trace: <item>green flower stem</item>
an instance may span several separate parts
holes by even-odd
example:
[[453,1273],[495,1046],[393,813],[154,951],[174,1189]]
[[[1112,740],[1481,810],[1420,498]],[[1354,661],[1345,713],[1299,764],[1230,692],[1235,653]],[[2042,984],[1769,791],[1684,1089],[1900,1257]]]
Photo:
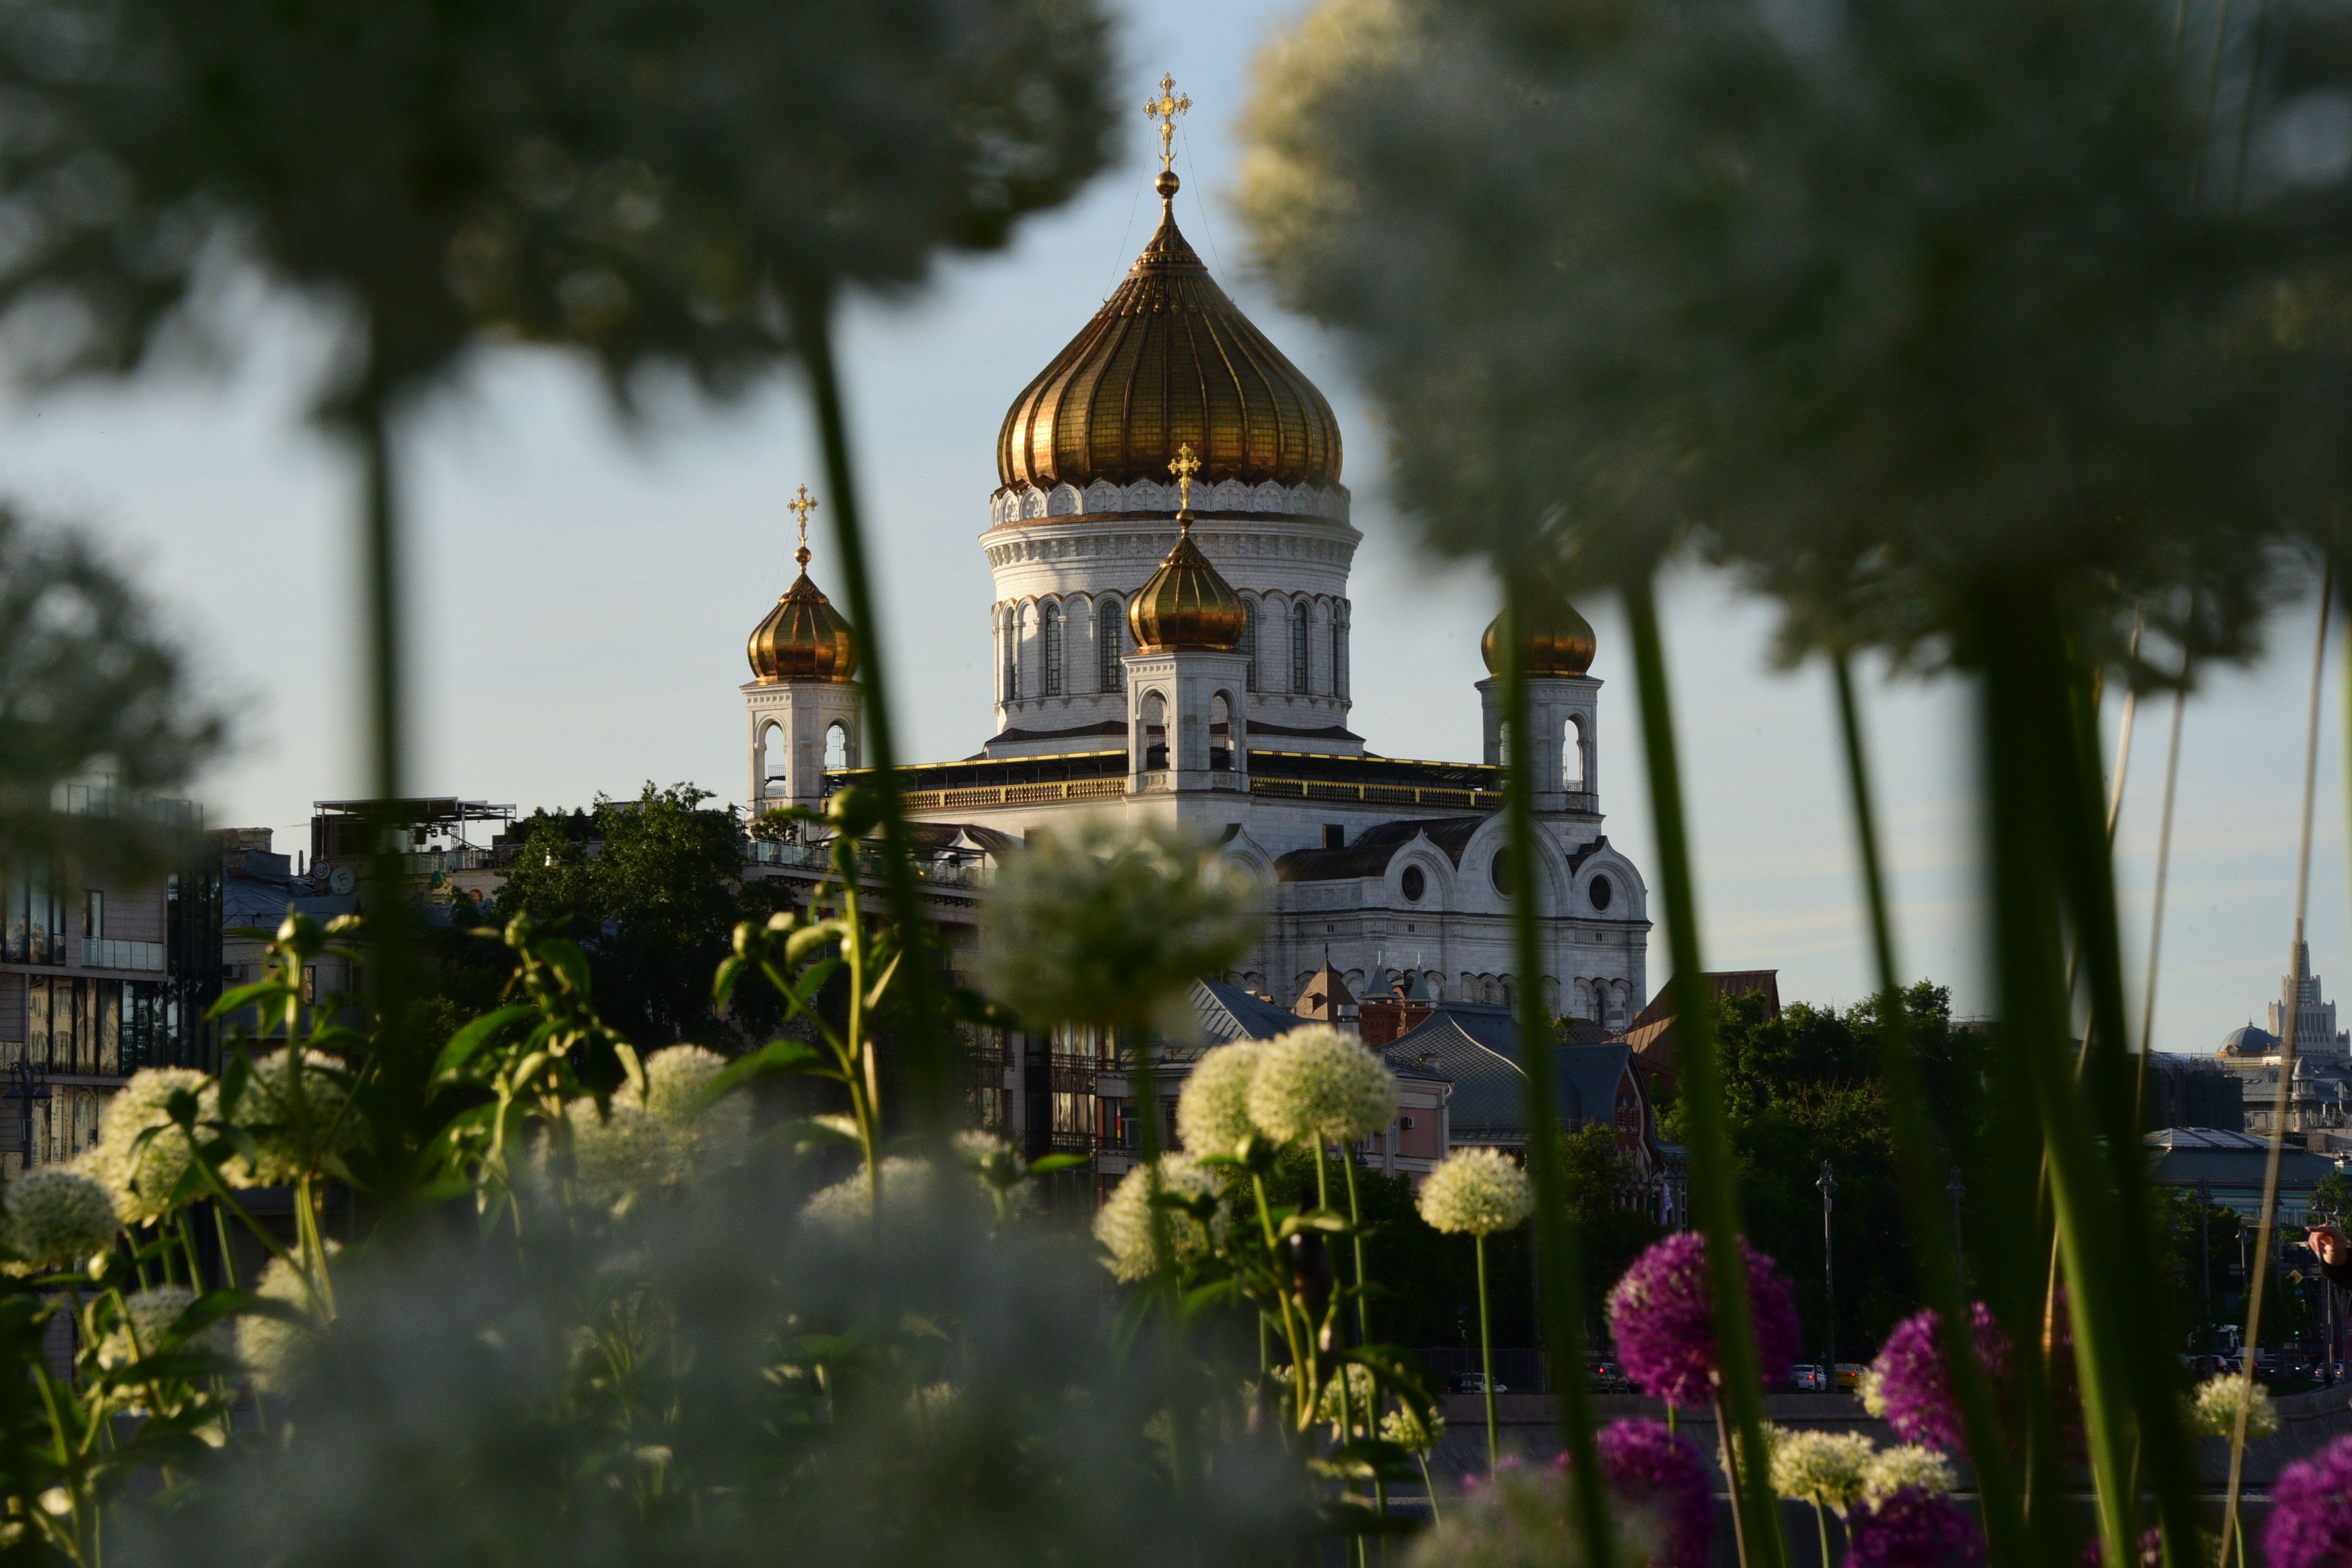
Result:
[[[1276,1282],[1275,1294],[1280,1311],[1282,1332],[1291,1357],[1291,1379],[1297,1408],[1293,1416],[1300,1431],[1308,1429],[1320,1397],[1312,1359],[1304,1353],[1304,1346],[1312,1341],[1311,1324],[1305,1323],[1305,1314],[1283,1279],[1284,1262],[1262,1174],[1253,1169],[1252,1182],[1269,1264]],[[1301,1324],[1308,1330],[1303,1342],[1299,1329]]]
[[1438,1494],[1427,1460],[1425,1450],[1415,1449],[1415,1458],[1423,1478],[1425,1489],[1430,1504],[1433,1524],[1442,1522]]
[[1812,1505],[1815,1511],[1820,1542],[1820,1553],[1821,1568],[1832,1568],[1832,1562],[1830,1537],[1827,1528],[1825,1510],[1819,1500],[1815,1500]]
[[[1874,792],[1849,661],[1842,652],[1832,659],[1856,837],[1880,980],[1880,1049],[1902,1200],[1928,1301],[1937,1311],[1940,1346],[1946,1365],[1955,1371],[1955,1389],[1979,1485],[1990,1557],[2002,1563],[2023,1562],[2027,1554],[2024,1508],[1989,1382],[1976,1353],[1964,1281],[1940,1204],[1933,1157],[1936,1142],[1903,996],[1875,824]],[[1823,1563],[1830,1562],[1824,1521]]]
[[1492,1363],[1486,1262],[1486,1234],[1480,1231],[1475,1236],[1475,1268],[1478,1290],[1481,1359],[1485,1413],[1489,1451],[1489,1474],[1493,1473],[1498,1463],[1498,1429]]
[[816,407],[844,590],[857,650],[866,709],[862,760],[881,808],[886,893],[898,935],[904,988],[895,1036],[906,1051],[907,1078],[919,1122],[929,1136],[944,1140],[951,1117],[951,1085],[947,1040],[940,1024],[926,925],[908,843],[891,719],[886,658],[866,549],[833,336],[835,300],[828,286],[809,286],[794,300],[793,319]]
[[1584,1551],[1591,1568],[1613,1568],[1616,1546],[1610,1526],[1610,1504],[1598,1458],[1583,1348],[1581,1268],[1575,1227],[1570,1224],[1552,1083],[1551,1022],[1544,1006],[1541,979],[1545,967],[1535,893],[1538,885],[1527,679],[1527,639],[1517,629],[1531,624],[1530,585],[1544,579],[1536,572],[1506,569],[1502,613],[1506,716],[1512,742],[1507,754],[1507,823],[1512,879],[1511,910],[1516,963],[1521,977],[1514,1003],[1523,1072],[1529,1172],[1535,1200],[1532,1260],[1540,1289],[1541,1326],[1557,1387],[1559,1426],[1570,1467],[1570,1482]]
[[317,1225],[315,1181],[307,1171],[298,1179],[295,1196],[299,1231],[306,1263],[315,1273],[314,1293],[322,1303],[326,1315],[331,1320],[338,1314],[323,1240]]
[[1652,584],[1640,579],[1622,591],[1638,675],[1638,694],[1673,971],[1683,1103],[1686,1106],[1691,1153],[1690,1202],[1706,1237],[1722,1377],[1725,1450],[1750,1461],[1738,1466],[1746,1482],[1735,1489],[1735,1511],[1753,1557],[1743,1556],[1743,1568],[1783,1568],[1787,1557],[1766,1459],[1760,1374],[1739,1236],[1739,1208],[1715,1028],[1714,1002],[1705,982],[1698,934],[1698,917],[1662,640]]
[[[2281,1094],[2273,1113],[2265,1162],[2263,1190],[2251,1276],[2247,1288],[2247,1324],[2243,1350],[2242,1374],[2251,1384],[2255,1370],[2259,1330],[2271,1263],[2282,1159],[2286,1131],[2284,1108],[2295,1065],[2297,1025],[2294,993],[2290,990],[2279,1050]],[[2328,625],[2334,609],[2332,559],[2324,572],[2319,598],[2319,618],[2310,691],[2297,886],[2290,972],[2304,942],[2311,862],[2321,696]],[[2242,1555],[2244,1549],[2239,1509],[2251,1399],[2240,1400],[2231,1431],[2224,1531],[2237,1539]]]
[[1368,1302],[1364,1291],[1366,1277],[1358,1185],[1354,1172],[1354,1160],[1342,1145],[1342,1165],[1349,1199],[1352,1249],[1357,1288],[1357,1310],[1359,1343],[1370,1343]]
[[[2065,864],[2084,836],[2101,852],[2096,788],[2083,789],[2080,739],[2070,697],[2056,612],[2041,590],[1996,583],[1980,585],[1976,613],[1985,665],[1983,739],[1990,800],[1986,828],[1992,880],[1995,955],[2008,1050],[2033,1096],[2048,1157],[2051,1201],[2069,1289],[2084,1419],[2097,1493],[2103,1548],[2109,1568],[2129,1564],[2137,1500],[2127,1496],[2128,1447],[2137,1417],[2163,1518],[2168,1559],[2191,1562],[2195,1536],[2182,1531],[2188,1492],[2170,1484],[2176,1419],[2169,1410],[2167,1370],[2135,1355],[2133,1315],[2146,1311],[2127,1192],[2118,1201],[2115,1164],[2101,1153],[2095,1115],[2072,1069],[2072,1014],[2060,973],[2062,896],[2072,884],[2076,931],[2084,931],[2081,870]],[[2103,1003],[2094,996],[2094,1025],[2100,1025]],[[2109,1010],[2103,1023],[2113,1030],[2121,1021]]]

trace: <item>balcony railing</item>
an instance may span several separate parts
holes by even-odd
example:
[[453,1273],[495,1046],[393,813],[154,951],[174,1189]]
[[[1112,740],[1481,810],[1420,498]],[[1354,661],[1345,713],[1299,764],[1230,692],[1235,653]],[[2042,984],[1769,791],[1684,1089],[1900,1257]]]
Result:
[[1360,784],[1275,777],[1255,773],[1249,779],[1249,792],[1254,795],[1294,799],[1418,805],[1454,806],[1478,810],[1499,810],[1506,802],[1502,792],[1465,788],[1366,783]]
[[[829,872],[833,866],[830,844],[823,842],[782,842],[753,839],[747,843],[745,856],[747,863]],[[983,864],[940,861],[917,861],[916,869],[919,879],[926,883],[974,890],[988,885],[988,869]],[[856,859],[861,877],[877,880],[886,874],[879,856],[861,854]]]

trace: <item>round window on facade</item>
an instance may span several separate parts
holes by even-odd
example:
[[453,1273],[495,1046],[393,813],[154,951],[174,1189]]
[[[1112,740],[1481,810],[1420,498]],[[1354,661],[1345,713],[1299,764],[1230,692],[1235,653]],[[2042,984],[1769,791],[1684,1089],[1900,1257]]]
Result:
[[1595,875],[1589,885],[1588,897],[1595,910],[1606,910],[1611,905],[1613,896],[1613,887],[1605,876]]
[[1426,880],[1424,873],[1420,867],[1408,867],[1402,872],[1401,881],[1402,895],[1409,901],[1419,902],[1426,892]]
[[1506,898],[1511,895],[1511,878],[1507,849],[1497,849],[1490,864],[1490,879],[1496,890]]

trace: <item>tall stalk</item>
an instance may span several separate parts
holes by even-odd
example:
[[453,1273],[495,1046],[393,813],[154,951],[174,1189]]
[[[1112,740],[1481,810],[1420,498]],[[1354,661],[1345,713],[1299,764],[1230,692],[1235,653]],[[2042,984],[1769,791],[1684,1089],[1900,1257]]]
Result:
[[1974,615],[1985,663],[1982,716],[1989,805],[1985,819],[1992,881],[1994,952],[2009,1050],[2030,1087],[2048,1156],[2049,1191],[2070,1300],[2084,1421],[2097,1493],[2102,1549],[2110,1568],[2131,1563],[2137,1512],[2131,1458],[2136,1432],[2158,1500],[2168,1559],[2189,1563],[2196,1541],[2163,1348],[2144,1342],[2145,1294],[2138,1289],[2144,1235],[2130,1187],[2118,1187],[2118,1163],[2140,1159],[2137,1133],[2111,1159],[2100,1145],[2113,1138],[2118,1105],[2097,1092],[2109,1078],[2096,1068],[2083,1084],[2072,1070],[2071,1009],[2059,968],[2063,918],[2072,918],[2094,981],[2093,1026],[2121,1039],[2119,966],[2113,962],[2113,926],[2085,890],[2091,869],[2105,864],[2095,772],[2085,773],[2074,668],[2064,650],[2056,608],[2040,585],[1994,580],[1979,585]]
[[940,1019],[931,950],[908,841],[891,719],[888,678],[866,545],[833,335],[836,297],[829,286],[809,285],[795,297],[794,323],[815,406],[834,526],[866,708],[863,757],[880,806],[886,897],[900,945],[901,994],[894,1033],[902,1045],[910,1094],[922,1130],[937,1139],[946,1137],[951,1116],[951,1050]]
[[[2296,1054],[2300,987],[2291,983],[2286,994],[2278,1074],[2278,1095],[2273,1103],[2252,1269],[2247,1289],[2247,1318],[2242,1373],[2250,1383],[2255,1371],[2259,1331],[2272,1250],[2279,1180]],[[2333,608],[2332,561],[2323,574],[2309,700],[2294,934],[2289,954],[2288,975],[2296,975],[2305,936],[2313,837],[2320,709],[2328,626]],[[2242,1534],[2239,1510],[2250,1401],[2242,1401],[2232,1426],[2222,1545],[2226,1561],[2232,1534]]]
[[1734,1429],[1725,1438],[1738,1465],[1736,1505],[1741,1511],[1750,1568],[1781,1568],[1788,1559],[1765,1442],[1760,1371],[1739,1234],[1739,1207],[1715,1027],[1714,1003],[1703,975],[1695,887],[1664,653],[1652,584],[1643,578],[1625,587],[1623,595],[1635,656],[1644,748],[1673,973],[1682,1101],[1686,1109],[1691,1154],[1690,1203],[1706,1238],[1724,1405]]
[[[1858,849],[1880,982],[1880,1050],[1901,1196],[1928,1302],[1937,1310],[1940,1349],[1952,1376],[1978,1481],[1990,1558],[2003,1563],[2021,1563],[2029,1555],[2022,1500],[1987,1375],[1977,1355],[1955,1237],[1948,1232],[1936,1180],[1934,1133],[1902,990],[1875,823],[1873,785],[1849,661],[1842,651],[1832,659]],[[1822,1525],[1822,1563],[1830,1562],[1825,1521]]]
[[[1511,910],[1519,984],[1514,1000],[1521,1052],[1530,1172],[1535,1198],[1534,1263],[1539,1283],[1542,1327],[1550,1359],[1580,1533],[1591,1568],[1611,1568],[1614,1559],[1605,1482],[1600,1471],[1583,1349],[1580,1254],[1567,1212],[1562,1152],[1554,1113],[1551,1020],[1545,1014],[1541,979],[1546,966],[1539,935],[1533,766],[1527,683],[1527,626],[1531,625],[1530,584],[1542,579],[1532,572],[1507,571],[1502,621],[1507,752],[1507,826],[1512,885]],[[1487,1367],[1490,1444],[1492,1440],[1492,1375]],[[1483,1237],[1480,1243],[1483,1316]]]

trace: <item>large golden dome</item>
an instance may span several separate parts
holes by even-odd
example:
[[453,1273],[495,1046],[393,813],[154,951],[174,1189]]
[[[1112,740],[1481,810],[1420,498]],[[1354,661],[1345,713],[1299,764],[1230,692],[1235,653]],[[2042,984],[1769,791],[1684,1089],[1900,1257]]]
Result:
[[794,558],[800,569],[795,580],[754,630],[747,643],[747,656],[757,680],[763,685],[793,681],[849,681],[856,672],[857,658],[850,626],[808,576],[807,516],[817,505],[803,485],[786,508],[798,515],[801,541]]
[[1171,215],[1176,175],[1163,171],[1158,181],[1164,209],[1160,226],[1109,301],[1014,401],[1001,427],[997,457],[1002,485],[1049,489],[1064,481],[1082,489],[1098,479],[1122,485],[1148,479],[1161,482],[1180,447],[1188,445],[1201,457],[1201,481],[1336,486],[1342,468],[1339,425],[1326,398],[1228,299],[1181,235]]
[[[1581,677],[1587,674],[1598,649],[1593,626],[1564,598],[1554,600],[1538,611],[1529,637],[1527,673],[1532,677]],[[1486,626],[1480,644],[1481,656],[1490,674],[1500,676],[1499,616]]]

